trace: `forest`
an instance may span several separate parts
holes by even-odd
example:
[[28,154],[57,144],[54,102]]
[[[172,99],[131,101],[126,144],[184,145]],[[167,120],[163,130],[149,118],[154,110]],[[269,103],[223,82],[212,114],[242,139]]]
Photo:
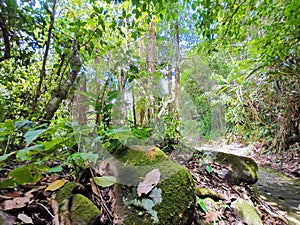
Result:
[[[126,224],[192,225],[203,224],[300,224],[300,22],[300,0],[180,0],[0,0],[0,225],[27,224],[75,225]],[[259,175],[292,192],[294,208],[277,205],[273,204],[274,199],[261,197]],[[281,175],[291,180],[277,181]],[[264,169],[272,170],[279,175],[270,174]]]

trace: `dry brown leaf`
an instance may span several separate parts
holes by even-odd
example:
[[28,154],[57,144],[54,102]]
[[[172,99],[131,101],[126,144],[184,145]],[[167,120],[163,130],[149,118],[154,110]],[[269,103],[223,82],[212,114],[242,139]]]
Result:
[[57,201],[53,198],[51,198],[50,201],[50,205],[52,209],[54,216],[52,220],[52,224],[55,225],[59,225],[59,209],[58,209],[59,207]]
[[57,180],[48,185],[48,187],[44,190],[47,191],[55,191],[59,189],[64,186],[64,185],[66,182],[66,180],[62,180],[64,179],[60,180]]
[[33,224],[33,222],[32,218],[31,218],[25,214],[18,214],[18,219],[19,219],[26,224]]
[[153,170],[146,174],[145,178],[144,178],[143,182],[142,182],[138,185],[137,192],[138,196],[141,196],[143,194],[147,194],[159,183],[161,174],[160,173],[159,169],[153,169]]
[[14,192],[10,192],[6,194],[4,195],[11,198],[19,197],[23,195],[24,194],[20,191],[12,191]]
[[213,210],[209,211],[208,211],[205,216],[205,222],[209,223],[214,221],[218,219],[218,212]]
[[12,209],[25,207],[28,202],[29,204],[30,198],[31,197],[17,197],[12,200],[7,200],[2,203],[2,206],[5,211],[7,210],[11,210]]

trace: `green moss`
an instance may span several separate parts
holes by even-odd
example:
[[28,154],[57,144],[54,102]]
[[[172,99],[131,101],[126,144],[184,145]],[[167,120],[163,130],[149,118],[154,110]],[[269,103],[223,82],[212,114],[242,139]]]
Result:
[[[123,155],[119,155],[118,159],[124,162],[124,166],[119,166],[118,175],[130,179],[128,185],[122,185],[120,184],[116,186],[117,194],[117,201],[123,205],[119,210],[124,215],[122,215],[124,222],[119,224],[132,225],[136,224],[141,225],[155,224],[166,225],[172,224],[183,225],[188,225],[193,215],[195,202],[194,185],[192,177],[185,168],[169,160],[165,154],[158,148],[138,146],[127,150]],[[161,176],[161,180],[157,187],[161,192],[162,202],[158,201],[151,205],[151,210],[149,214],[143,207],[137,207],[143,200],[143,198],[132,199],[132,194],[136,192],[136,187],[147,173],[155,168],[159,169]],[[152,215],[157,215],[158,221],[156,222]],[[137,203],[136,204],[128,205],[129,201]],[[124,203],[124,199],[127,201],[126,206]],[[144,200],[149,201],[145,196]]]
[[223,195],[212,190],[208,188],[195,188],[195,193],[198,197],[202,198],[209,197],[215,200],[219,200],[222,199],[222,200],[226,199]]
[[137,186],[145,175],[159,164],[163,163],[165,161],[169,159],[164,152],[157,148],[152,146],[139,146],[137,145],[130,148],[125,149],[121,152],[116,153],[112,156],[117,160],[116,164],[118,176],[117,181],[122,184],[129,184]]
[[89,199],[84,196],[80,194],[75,194],[73,197],[70,212],[70,218],[72,222],[72,224],[85,225],[91,225],[95,223],[100,215],[100,211]]
[[239,156],[232,154],[221,152],[217,152],[216,154],[215,161],[227,166],[230,167],[231,171],[226,178],[231,182],[234,183],[247,182],[245,183],[251,184],[256,183],[258,178],[258,167],[256,163],[253,159],[247,157]]
[[165,153],[158,148],[153,146],[144,146],[134,145],[129,148],[125,149],[120,152],[120,151],[113,154],[113,156],[125,163],[131,166],[148,166],[153,165],[166,159],[167,159],[167,157]]
[[178,166],[174,162],[173,168],[177,171],[172,177],[168,178],[162,182],[159,186],[162,190],[163,202],[154,208],[158,211],[159,224],[190,224],[190,220],[192,219],[195,202],[194,183],[192,178],[185,168]]
[[74,188],[78,186],[78,184],[71,182],[67,182],[59,192],[56,198],[59,206],[60,211],[63,211],[68,210],[69,205],[69,201],[72,196],[73,196],[73,192]]
[[235,203],[235,208],[242,219],[243,222],[249,225],[262,225],[262,221],[255,208],[246,201],[242,200],[243,199],[238,199]]

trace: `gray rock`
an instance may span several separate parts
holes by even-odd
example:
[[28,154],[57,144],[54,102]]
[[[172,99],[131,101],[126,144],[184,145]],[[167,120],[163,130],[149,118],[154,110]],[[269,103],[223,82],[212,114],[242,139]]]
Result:
[[242,199],[237,199],[233,204],[237,214],[240,216],[243,222],[248,225],[263,225],[262,221],[259,215],[254,207],[248,202]]

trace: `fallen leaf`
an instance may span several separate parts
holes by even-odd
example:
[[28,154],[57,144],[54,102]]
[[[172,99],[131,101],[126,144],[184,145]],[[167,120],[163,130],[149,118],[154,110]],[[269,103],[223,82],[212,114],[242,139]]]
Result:
[[0,220],[2,223],[0,224],[5,225],[14,225],[17,219],[15,219],[17,218],[0,210]]
[[33,222],[32,218],[31,218],[25,214],[18,214],[18,219],[19,219],[26,224],[33,224]]
[[17,197],[12,200],[7,200],[2,203],[2,206],[5,211],[7,210],[11,210],[12,209],[25,207],[28,202],[29,204],[30,198],[31,197]]
[[57,180],[48,185],[48,187],[44,190],[47,191],[55,191],[59,189],[64,186],[64,185],[66,182],[66,180]]
[[205,216],[205,222],[209,223],[212,222],[216,221],[218,218],[218,212],[214,211],[208,211]]
[[15,191],[13,192],[7,193],[5,196],[12,198],[19,197],[24,194],[20,191]]
[[112,176],[103,176],[101,177],[94,177],[94,182],[99,186],[103,187],[103,188],[112,186],[112,185],[116,183],[116,178]]
[[139,184],[137,189],[137,193],[139,197],[143,194],[145,194],[145,195],[152,191],[153,188],[159,183],[161,174],[160,173],[159,169],[155,169],[146,174],[146,175],[143,181]]

